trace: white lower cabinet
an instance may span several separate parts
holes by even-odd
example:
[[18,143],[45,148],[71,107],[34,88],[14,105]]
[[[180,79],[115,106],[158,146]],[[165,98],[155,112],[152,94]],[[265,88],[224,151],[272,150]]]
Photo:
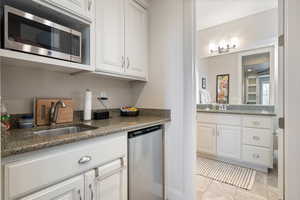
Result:
[[122,200],[126,199],[127,195],[127,189],[126,185],[127,181],[127,178],[124,161],[120,159],[113,162],[98,168],[98,175],[95,180],[95,186],[96,196],[95,200]]
[[198,131],[197,138],[197,151],[199,152],[203,152],[209,154],[216,155],[216,125],[211,124],[207,124],[197,123],[197,133]]
[[84,177],[85,176],[81,175],[55,185],[43,190],[20,199],[21,200],[83,200],[84,190]]
[[17,158],[13,157],[5,159],[2,163],[2,171],[4,172],[3,187],[4,194],[2,197],[3,200],[93,200],[127,200],[127,172],[126,168],[127,158],[127,133],[124,132],[71,144],[55,147],[49,150],[45,149],[40,152],[33,152]]
[[222,126],[218,126],[217,131],[217,154],[222,157],[226,157],[236,159],[240,159],[241,157],[241,129],[240,127],[226,126],[220,125]]

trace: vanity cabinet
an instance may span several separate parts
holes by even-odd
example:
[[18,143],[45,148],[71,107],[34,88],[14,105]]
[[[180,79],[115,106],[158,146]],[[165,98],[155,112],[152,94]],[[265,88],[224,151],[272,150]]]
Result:
[[133,0],[100,0],[96,2],[96,72],[100,72],[127,77],[134,77],[138,79],[147,80],[148,48],[148,25],[147,10],[135,1]]
[[217,155],[224,157],[236,159],[240,159],[241,157],[241,129],[242,128],[238,127],[223,125],[219,125],[217,129]]
[[207,154],[214,157],[214,158],[248,166],[265,171],[269,168],[273,168],[273,144],[274,118],[271,116],[258,116],[254,115],[252,116],[236,114],[208,113],[204,113],[198,112],[197,117],[197,147],[198,154],[199,153]]
[[213,155],[216,155],[216,140],[217,130],[216,125],[212,124],[197,123],[197,127],[198,133],[202,133],[197,135],[197,150],[198,152],[202,152]]
[[14,200],[18,199],[27,200],[62,200],[93,200],[97,199],[106,200],[115,200],[119,199],[126,200],[127,180],[127,172],[126,168],[127,158],[127,133],[123,132],[84,141],[51,148],[12,157],[5,158],[2,162],[2,171],[4,172],[3,181],[3,200]]

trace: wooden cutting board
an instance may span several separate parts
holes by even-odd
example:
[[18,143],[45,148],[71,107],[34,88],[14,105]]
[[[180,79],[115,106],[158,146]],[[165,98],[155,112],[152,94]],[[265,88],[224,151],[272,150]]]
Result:
[[74,103],[72,99],[64,98],[37,98],[35,102],[35,117],[36,125],[40,126],[43,125],[48,125],[50,124],[49,120],[50,110],[52,105],[53,105],[60,100],[61,100],[66,104],[66,108],[63,108],[59,107],[58,114],[57,124],[68,123],[73,122]]

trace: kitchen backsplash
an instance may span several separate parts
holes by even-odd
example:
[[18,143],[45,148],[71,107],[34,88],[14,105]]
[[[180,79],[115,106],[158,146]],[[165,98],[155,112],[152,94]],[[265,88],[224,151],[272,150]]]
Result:
[[110,108],[118,108],[124,105],[132,105],[134,101],[132,95],[132,90],[130,82],[122,80],[108,78],[83,74],[73,76],[67,73],[47,71],[41,69],[25,68],[18,67],[2,66],[1,77],[1,94],[3,102],[7,107],[10,114],[27,113],[31,113],[33,106],[33,97],[61,97],[72,98],[75,103],[75,110],[82,110],[84,105],[84,94],[86,89],[90,89],[93,93],[93,109],[102,109],[103,107],[100,102],[96,99],[100,94],[101,91],[105,91],[109,99],[106,104]]

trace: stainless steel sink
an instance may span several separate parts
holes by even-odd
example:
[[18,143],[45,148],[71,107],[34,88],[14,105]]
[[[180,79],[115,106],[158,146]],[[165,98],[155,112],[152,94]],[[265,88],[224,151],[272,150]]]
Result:
[[78,125],[65,126],[63,127],[51,128],[43,130],[34,131],[33,133],[37,135],[52,135],[52,136],[68,134],[78,133],[80,132],[92,130],[97,129],[97,127],[90,126],[82,124],[76,124]]

